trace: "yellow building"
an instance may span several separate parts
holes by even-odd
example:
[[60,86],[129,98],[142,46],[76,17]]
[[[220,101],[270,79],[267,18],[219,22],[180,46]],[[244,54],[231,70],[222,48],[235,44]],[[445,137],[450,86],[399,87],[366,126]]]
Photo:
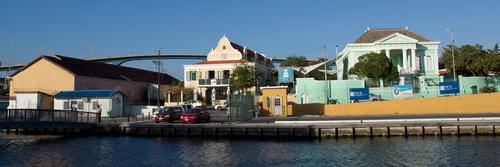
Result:
[[286,116],[291,115],[288,113],[287,100],[288,102],[287,95],[287,86],[273,86],[271,87],[262,87],[260,88],[262,92],[262,113],[260,113],[260,115],[271,116]]
[[[185,87],[194,89],[197,94],[204,98],[207,105],[211,105],[214,106],[218,104],[223,104],[227,99],[228,94],[230,94],[229,85],[229,78],[236,66],[245,63],[253,67],[262,74],[259,80],[259,85],[268,85],[271,81],[271,71],[274,69],[270,59],[264,55],[248,48],[230,41],[227,37],[223,36],[219,41],[216,47],[209,52],[207,56],[207,60],[193,64],[188,65],[184,65],[184,71],[185,75],[184,79]],[[255,89],[251,89],[253,92]]]
[[[85,60],[56,55],[57,56],[41,56],[10,76],[10,101],[9,108],[37,108],[52,109],[53,101],[42,97],[51,96],[61,91],[84,90],[94,90],[109,89],[122,91],[125,97],[124,102],[130,104],[145,104],[147,101],[147,95],[152,86],[157,84],[158,73],[139,69]],[[178,80],[166,74],[161,74],[161,84],[169,84]]]

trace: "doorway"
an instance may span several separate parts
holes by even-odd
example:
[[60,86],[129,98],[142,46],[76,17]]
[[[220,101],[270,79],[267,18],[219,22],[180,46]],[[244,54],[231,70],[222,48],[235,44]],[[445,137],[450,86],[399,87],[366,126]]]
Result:
[[283,114],[282,111],[282,97],[280,96],[276,96],[275,98],[274,96],[273,111],[273,115],[277,116],[281,116]]
[[207,88],[205,91],[205,102],[207,106],[211,106],[212,104],[212,89],[215,89],[213,88]]
[[478,90],[477,86],[472,86],[471,89],[472,90],[472,94],[478,94]]

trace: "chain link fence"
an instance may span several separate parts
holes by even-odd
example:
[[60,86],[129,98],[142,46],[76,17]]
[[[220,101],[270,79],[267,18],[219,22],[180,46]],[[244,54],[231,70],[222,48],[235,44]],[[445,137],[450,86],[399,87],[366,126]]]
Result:
[[255,99],[253,95],[243,95],[237,94],[239,95],[231,95],[229,96],[229,100],[228,107],[229,105],[228,114],[228,121],[233,122],[244,122],[249,120],[255,117]]

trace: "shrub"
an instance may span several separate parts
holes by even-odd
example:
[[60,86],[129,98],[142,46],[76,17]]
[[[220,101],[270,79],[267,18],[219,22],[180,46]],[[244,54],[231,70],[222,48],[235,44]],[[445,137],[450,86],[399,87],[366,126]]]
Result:
[[491,93],[498,92],[497,88],[493,86],[485,86],[481,88],[480,91],[482,93]]

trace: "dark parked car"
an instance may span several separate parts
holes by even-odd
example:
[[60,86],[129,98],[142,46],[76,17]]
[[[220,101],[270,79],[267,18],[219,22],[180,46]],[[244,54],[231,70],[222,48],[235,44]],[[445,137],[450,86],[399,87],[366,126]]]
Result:
[[163,122],[172,122],[180,119],[181,115],[187,111],[182,107],[178,106],[176,107],[167,107],[160,109],[160,112],[156,114],[154,118],[156,123]]
[[194,108],[186,113],[181,115],[180,120],[181,123],[194,123],[205,122],[209,122],[210,120],[210,115],[207,109],[201,108]]

